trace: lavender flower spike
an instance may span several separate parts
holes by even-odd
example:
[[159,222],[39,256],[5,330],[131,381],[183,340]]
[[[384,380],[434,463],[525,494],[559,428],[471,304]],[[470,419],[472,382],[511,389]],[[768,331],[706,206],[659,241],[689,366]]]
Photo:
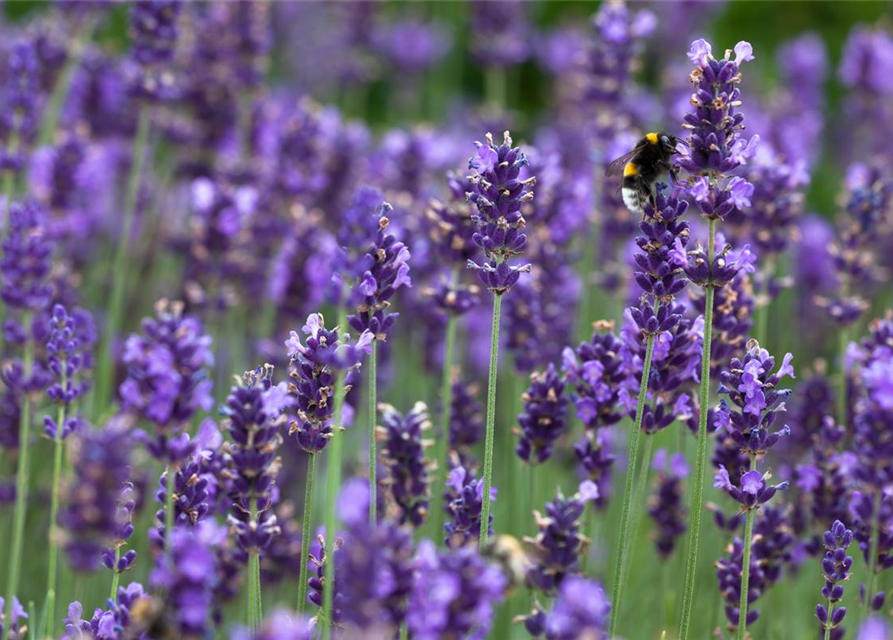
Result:
[[429,501],[428,470],[424,449],[431,445],[431,441],[423,439],[423,433],[431,428],[426,405],[418,401],[410,412],[403,415],[390,405],[384,404],[378,405],[382,416],[382,425],[377,428],[377,436],[381,442],[381,458],[388,471],[386,477],[381,479],[381,483],[389,488],[389,494],[395,503],[397,514],[396,519],[399,524],[410,523],[414,527],[420,527],[427,519]]
[[842,599],[844,590],[843,584],[849,577],[849,572],[852,566],[853,558],[846,554],[846,550],[853,540],[853,532],[845,527],[841,521],[836,520],[829,531],[824,532],[824,541],[826,553],[822,563],[822,571],[825,581],[825,585],[822,589],[822,595],[827,603],[827,607],[823,604],[816,605],[816,616],[825,630],[825,638],[829,638],[831,632],[841,624],[847,612],[845,607],[835,608],[835,604]]
[[522,432],[515,452],[521,459],[534,464],[541,464],[551,456],[553,444],[563,433],[566,423],[569,400],[564,394],[565,384],[563,378],[551,363],[545,371],[531,375],[531,386],[523,396],[524,412],[517,417]]

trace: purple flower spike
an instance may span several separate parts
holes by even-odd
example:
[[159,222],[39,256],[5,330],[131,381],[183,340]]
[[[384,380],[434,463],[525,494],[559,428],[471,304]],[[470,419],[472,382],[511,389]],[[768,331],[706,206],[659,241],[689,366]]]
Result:
[[128,367],[128,376],[120,387],[123,410],[145,419],[155,426],[155,436],[150,449],[156,457],[176,462],[186,458],[176,445],[177,434],[190,423],[197,410],[209,411],[213,401],[210,393],[213,386],[206,369],[213,364],[210,336],[203,333],[202,325],[197,319],[183,315],[183,303],[162,300],[156,306],[156,318],[143,320],[143,334],[133,334],[127,340],[122,360]]
[[728,396],[728,402],[724,399],[721,403],[721,409],[729,416],[728,434],[745,454],[762,455],[776,444],[781,437],[789,434],[790,430],[787,426],[775,432],[770,431],[780,413],[785,410],[784,400],[791,394],[790,390],[776,388],[783,377],[794,377],[791,354],[787,354],[777,372],[773,373],[775,359],[754,340],[750,340],[744,359],[732,358],[729,370],[721,372],[719,393]]
[[824,544],[826,551],[822,564],[822,573],[826,583],[822,589],[822,595],[827,603],[816,605],[816,617],[825,629],[834,629],[841,624],[846,614],[846,607],[834,608],[834,605],[842,599],[844,591],[843,583],[848,580],[853,558],[846,554],[846,550],[853,540],[853,532],[845,527],[841,521],[837,520],[828,531],[824,532]]
[[405,416],[389,405],[380,405],[382,425],[377,428],[377,437],[381,442],[380,454],[387,471],[386,477],[381,479],[381,483],[386,487],[395,504],[397,514],[395,518],[399,524],[409,523],[414,527],[419,527],[424,523],[427,517],[430,493],[429,489],[428,470],[424,450],[431,442],[423,439],[424,432],[430,430],[431,426],[425,403],[419,402]]
[[177,24],[183,4],[182,0],[141,0],[134,3],[130,12],[130,32],[132,40],[132,56],[140,69],[140,76],[133,86],[134,93],[141,97],[156,100],[172,99],[174,90],[170,64],[173,59],[178,38],[178,28]]
[[[91,350],[96,334],[90,313],[79,309],[69,315],[64,306],[56,304],[53,309],[51,320],[50,336],[47,342],[47,367],[57,381],[48,388],[47,394],[51,401],[66,407],[89,390],[89,381],[80,379],[80,373],[93,367]],[[53,439],[61,427],[61,437],[64,438],[77,428],[79,421],[78,416],[69,416],[64,425],[57,425],[55,420],[50,416],[44,416],[44,422],[46,435]]]
[[[444,494],[444,508],[452,520],[444,524],[445,544],[452,549],[474,545],[478,541],[481,527],[482,505],[484,484],[483,479],[477,479],[471,471],[464,466],[457,466],[451,469],[446,486],[448,490]],[[491,512],[488,522],[488,535],[492,537],[493,533],[492,525],[493,517]],[[491,502],[496,500],[497,488],[491,486]]]
[[292,366],[289,374],[291,381],[288,387],[288,394],[296,408],[295,417],[290,420],[288,433],[295,436],[301,449],[312,455],[323,450],[333,433],[334,403],[330,401],[334,398],[337,373],[342,370],[347,371],[346,383],[352,384],[365,354],[369,350],[372,339],[372,332],[365,331],[354,345],[349,342],[347,334],[339,336],[336,330],[326,330],[323,314],[313,313],[308,317],[302,331],[306,336],[303,343],[297,332],[292,331],[286,345]]
[[[28,628],[24,621],[30,618],[19,600],[17,596],[12,596],[12,602],[10,610],[10,618],[8,624],[8,630],[5,629],[6,623],[5,616],[0,613],[0,635],[7,633],[5,637],[11,640],[22,640],[27,636]],[[0,597],[0,612],[6,612],[4,597]]]
[[524,204],[532,200],[535,194],[528,188],[535,183],[535,177],[520,179],[521,169],[527,165],[527,159],[519,147],[512,147],[512,139],[506,130],[503,143],[497,147],[491,134],[487,134],[485,144],[477,142],[478,154],[469,160],[469,168],[472,172],[468,179],[471,189],[465,196],[475,205],[478,213],[473,218],[479,230],[473,236],[474,242],[483,249],[488,262],[479,265],[469,260],[468,267],[478,270],[480,279],[488,289],[497,295],[505,294],[518,280],[521,272],[529,271],[530,265],[510,265],[510,260],[521,254],[527,242],[526,225],[521,209]]
[[564,394],[565,382],[551,362],[545,371],[531,375],[531,386],[522,397],[524,404],[524,412],[517,417],[521,432],[516,452],[521,459],[534,464],[541,464],[550,458],[554,443],[562,434],[565,429],[569,400]]
[[390,300],[400,288],[413,286],[409,275],[410,270],[409,261],[411,256],[408,248],[393,235],[387,232],[390,222],[387,216],[392,209],[389,204],[382,202],[372,215],[377,216],[378,230],[361,263],[363,272],[358,275],[352,298],[356,301],[356,312],[348,317],[349,325],[358,332],[362,333],[368,331],[379,341],[384,341],[399,315],[398,313],[389,312]]
[[677,539],[686,532],[687,514],[682,494],[682,480],[688,475],[689,469],[682,454],[673,454],[668,465],[666,450],[662,449],[655,453],[652,465],[658,473],[655,492],[648,501],[648,512],[655,524],[654,542],[659,556],[662,560],[666,560],[672,555]]
[[[281,463],[277,450],[282,441],[279,431],[286,418],[283,411],[286,407],[282,401],[286,384],[272,385],[273,366],[266,365],[244,375],[243,385],[233,387],[221,412],[228,417],[223,427],[232,440],[225,445],[226,477],[231,480],[230,493],[233,505],[228,519],[240,547],[246,554],[263,550],[280,531],[276,518],[271,509],[276,481]],[[256,508],[253,516],[250,510],[253,501]]]
[[411,637],[421,640],[437,640],[441,638],[465,638],[469,640],[484,640],[490,632],[495,605],[503,600],[506,580],[499,567],[487,563],[473,548],[461,548],[456,550],[438,551],[430,540],[423,540],[420,544],[415,559],[417,575],[409,600],[407,612],[407,626]]
[[563,581],[550,612],[546,612],[538,608],[523,620],[531,636],[548,640],[578,640],[584,638],[588,640],[609,640],[606,629],[609,620],[611,605],[601,585],[597,581],[578,576],[571,576]]
[[133,530],[129,520],[133,509],[119,509],[119,503],[123,500],[126,505],[131,486],[129,482],[131,472],[129,461],[133,443],[130,433],[113,424],[101,431],[86,429],[76,438],[71,446],[71,453],[74,477],[58,522],[67,535],[65,547],[70,562],[75,570],[85,572],[97,569],[104,547],[117,540],[128,537]]

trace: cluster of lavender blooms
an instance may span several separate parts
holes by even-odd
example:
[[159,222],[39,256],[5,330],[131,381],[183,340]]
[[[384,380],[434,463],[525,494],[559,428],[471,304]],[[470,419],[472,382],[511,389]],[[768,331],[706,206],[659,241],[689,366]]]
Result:
[[535,510],[534,517],[539,530],[536,537],[528,540],[535,550],[534,556],[536,560],[527,573],[526,580],[531,588],[548,596],[554,596],[566,578],[581,573],[581,557],[589,540],[580,531],[581,520],[587,504],[599,497],[599,492],[596,484],[589,480],[584,480],[575,494],[566,499],[560,491],[552,502],[546,503],[544,515]]
[[151,597],[140,583],[134,582],[125,587],[119,587],[114,597],[109,599],[107,610],[97,607],[89,620],[81,618],[84,612],[83,605],[78,601],[73,601],[68,608],[68,617],[63,620],[66,632],[62,635],[63,640],[78,640],[105,637],[115,638],[141,629],[142,625],[134,621],[130,612],[151,603]]
[[477,398],[477,385],[468,385],[457,379],[452,385],[449,433],[449,446],[451,451],[457,455],[460,463],[470,462],[470,451],[472,447],[482,440],[484,432],[483,408]]
[[122,359],[127,368],[127,377],[120,387],[122,410],[144,419],[154,426],[154,432],[143,436],[149,451],[158,459],[174,465],[185,459],[191,452],[188,435],[183,432],[197,411],[209,411],[212,401],[211,393],[212,385],[207,368],[215,363],[211,348],[211,337],[203,333],[202,324],[195,318],[184,314],[183,303],[162,300],[156,306],[156,317],[143,320],[143,334],[133,334],[127,339]]
[[527,242],[526,223],[521,210],[523,204],[533,199],[534,193],[528,188],[536,182],[534,177],[520,179],[520,174],[527,161],[519,147],[512,147],[512,139],[506,130],[502,144],[498,146],[494,143],[492,135],[488,134],[484,143],[477,142],[478,152],[469,162],[469,168],[472,172],[468,179],[471,189],[466,195],[479,212],[473,217],[478,228],[472,239],[483,251],[488,261],[481,265],[469,260],[468,266],[477,270],[482,283],[495,295],[503,295],[518,282],[521,273],[529,271],[530,265],[516,265],[511,263],[512,259],[521,254]]
[[607,640],[608,636],[606,629],[611,608],[611,604],[601,585],[596,581],[577,576],[569,576],[562,584],[554,601],[552,609],[548,612],[538,609],[524,620],[525,627],[532,637],[550,640],[572,640],[578,638],[590,638],[594,640]]
[[[478,540],[481,528],[484,482],[482,478],[476,478],[474,474],[468,467],[459,465],[453,468],[446,483],[447,490],[444,494],[444,509],[451,520],[444,524],[445,542],[448,547],[454,549],[468,546]],[[498,490],[494,485],[490,487],[490,501],[495,501]],[[488,520],[488,533],[492,535],[493,514],[491,513]]]
[[521,398],[524,403],[524,412],[517,417],[521,433],[515,453],[523,460],[535,464],[541,464],[547,461],[551,455],[555,441],[560,437],[565,429],[567,410],[570,400],[564,395],[565,382],[551,362],[545,371],[531,375],[531,385]]
[[173,59],[179,33],[177,24],[183,5],[180,0],[142,0],[133,4],[130,16],[131,35],[133,44],[131,53],[134,60],[139,66],[139,77],[134,80],[132,89],[135,95],[151,99],[171,99],[175,90],[175,80],[172,76],[169,64]]
[[[843,583],[848,579],[853,560],[845,551],[853,541],[853,533],[839,520],[834,522],[831,528],[824,534],[825,556],[822,562],[822,572],[826,582],[821,591],[825,603],[816,605],[816,617],[825,629],[836,631],[845,618],[847,611],[845,607],[834,607],[842,599],[844,591]],[[841,637],[844,629],[840,629],[836,634]]]
[[25,165],[28,151],[36,135],[40,119],[41,95],[39,88],[41,67],[34,40],[27,38],[15,43],[8,53],[8,59],[4,85],[3,115],[0,121],[0,139],[2,139],[2,154],[0,154],[0,169],[6,178],[18,175]]
[[74,477],[59,515],[59,524],[64,532],[64,546],[70,563],[77,571],[93,571],[98,568],[104,547],[116,540],[128,537],[133,525],[129,521],[130,511],[119,511],[118,504],[130,490],[131,469],[129,462],[133,441],[129,432],[120,425],[111,424],[102,430],[86,430],[77,436],[71,448],[71,455]]
[[605,428],[616,424],[623,418],[623,412],[618,403],[623,384],[627,376],[623,354],[623,342],[614,334],[612,323],[600,322],[595,325],[591,340],[580,344],[576,351],[569,347],[564,350],[562,367],[573,390],[571,397],[574,403],[577,417],[586,427],[586,432],[581,440],[575,445],[574,450],[583,475],[597,484],[601,496],[607,495],[611,467],[615,459],[610,450],[610,441],[605,434]]
[[683,503],[681,482],[688,476],[689,468],[683,455],[678,453],[668,456],[667,451],[662,449],[655,453],[652,463],[653,469],[658,473],[655,491],[649,500],[648,512],[655,524],[655,546],[659,556],[665,560],[671,556],[678,540],[685,532],[687,524],[687,510]]
[[65,424],[59,425],[53,417],[48,415],[44,417],[44,429],[47,436],[54,439],[58,434],[62,440],[78,428],[79,418],[68,414],[68,407],[90,389],[90,381],[86,378],[93,364],[91,349],[95,336],[95,330],[89,312],[79,309],[69,314],[65,307],[57,304],[52,311],[50,334],[46,344],[47,358],[47,367],[56,381],[47,388],[47,397],[65,410]]
[[296,415],[289,423],[288,433],[295,436],[299,447],[308,453],[314,454],[323,450],[333,433],[334,404],[330,400],[335,396],[335,382],[338,371],[348,371],[346,381],[349,389],[365,354],[369,353],[374,336],[370,331],[364,331],[355,344],[349,342],[347,334],[339,335],[336,330],[326,330],[323,314],[313,313],[308,318],[302,330],[306,337],[303,342],[297,332],[292,331],[285,344],[291,363],[289,393],[294,399]]
[[420,402],[404,415],[388,404],[380,406],[382,424],[378,427],[377,437],[381,442],[380,455],[388,474],[380,481],[387,489],[388,494],[394,501],[398,515],[394,519],[400,524],[408,523],[417,528],[426,521],[429,500],[428,463],[425,457],[425,448],[432,443],[423,438],[424,432],[431,428],[426,405]]
[[265,548],[280,531],[275,514],[271,510],[273,492],[281,461],[276,453],[283,439],[279,432],[286,419],[284,413],[291,402],[285,383],[273,384],[273,366],[266,365],[244,375],[243,385],[233,387],[222,412],[228,417],[224,427],[231,440],[225,448],[226,469],[224,475],[230,482],[229,492],[233,505],[228,519],[240,548],[247,554],[257,553]]

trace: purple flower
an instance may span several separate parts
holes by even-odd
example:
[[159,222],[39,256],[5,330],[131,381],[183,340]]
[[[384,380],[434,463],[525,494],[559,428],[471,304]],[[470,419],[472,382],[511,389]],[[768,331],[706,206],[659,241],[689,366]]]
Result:
[[531,386],[523,396],[524,410],[518,417],[518,423],[522,431],[515,451],[521,459],[534,464],[540,464],[548,460],[551,455],[554,443],[562,434],[565,428],[569,399],[564,395],[565,383],[551,362],[546,370],[531,375]]
[[203,334],[202,325],[197,319],[183,315],[183,305],[162,300],[156,306],[156,318],[143,320],[143,334],[132,334],[127,340],[122,358],[128,369],[127,377],[120,387],[123,410],[146,419],[155,426],[156,432],[150,448],[153,454],[160,459],[180,455],[175,451],[168,449],[168,440],[172,442],[177,433],[188,425],[197,410],[209,411],[213,402],[210,393],[212,385],[206,367],[213,365],[210,336]]
[[416,74],[435,64],[449,52],[452,46],[452,38],[440,23],[426,23],[409,18],[390,22],[378,27],[374,37],[375,47],[388,63],[392,65],[399,72],[407,74]]
[[[5,637],[11,640],[22,640],[26,637],[28,629],[27,625],[22,622],[30,618],[16,596],[12,596],[12,601],[10,609],[10,615],[8,623],[8,629],[5,628],[7,622],[2,614],[0,614],[0,636],[7,633]],[[0,612],[6,611],[4,598],[0,596]]]
[[118,526],[117,535],[111,539],[112,546],[103,548],[101,557],[103,565],[115,573],[121,574],[131,568],[137,556],[137,552],[133,549],[126,551],[123,555],[119,554],[116,559],[116,550],[124,546],[135,530],[132,520],[136,505],[134,497],[134,486],[132,482],[124,482],[117,503],[116,521]]
[[[445,544],[452,549],[473,545],[478,541],[481,527],[482,505],[484,484],[483,479],[476,479],[471,471],[464,466],[458,466],[451,469],[448,480],[445,484],[448,490],[444,494],[444,509],[452,520],[444,524]],[[488,535],[493,536],[492,524],[493,516],[491,512],[488,522]],[[491,502],[496,500],[497,489],[491,485],[490,494]]]
[[391,304],[390,300],[400,288],[413,286],[409,275],[410,270],[409,261],[411,256],[407,247],[387,231],[390,222],[387,215],[392,209],[389,204],[382,202],[373,215],[378,216],[378,231],[359,266],[364,270],[358,276],[353,296],[356,302],[356,312],[348,317],[349,325],[358,332],[362,333],[368,331],[379,341],[384,341],[400,314],[387,311]]
[[[33,313],[42,310],[49,304],[53,291],[49,282],[54,246],[47,236],[46,223],[46,212],[34,201],[13,204],[9,211],[9,231],[2,244],[3,254],[0,264],[2,275],[0,294],[5,305],[22,313]],[[8,317],[3,328],[4,334],[9,335],[11,321]],[[16,323],[19,332],[27,332],[31,327],[19,327]]]
[[[738,626],[740,612],[739,608],[741,593],[741,580],[744,546],[740,538],[736,537],[732,543],[727,548],[727,557],[720,558],[716,563],[716,574],[720,591],[725,604],[724,609],[726,617],[731,626]],[[747,612],[745,625],[749,626],[756,622],[760,614],[759,610],[751,606],[762,594],[767,585],[761,566],[756,557],[752,555],[750,565],[747,602]]]
[[525,9],[525,3],[519,0],[511,0],[504,2],[491,2],[484,0],[479,0],[472,3],[472,15],[470,21],[472,32],[472,40],[471,49],[477,59],[487,67],[505,67],[518,64],[524,61],[530,54],[529,42],[530,38]]
[[[56,304],[53,308],[50,333],[47,343],[47,365],[56,380],[46,392],[50,400],[67,408],[72,402],[83,395],[89,388],[89,381],[79,379],[81,371],[91,369],[93,364],[91,349],[96,334],[91,315],[87,311],[78,309],[70,316],[64,306]],[[58,425],[51,416],[44,416],[45,433],[53,439],[60,428],[63,439],[78,426],[78,416],[69,416],[64,425]]]
[[130,491],[131,486],[129,482],[131,471],[129,463],[133,442],[129,433],[114,423],[102,430],[85,429],[76,436],[70,449],[74,477],[59,515],[58,523],[67,535],[65,547],[71,565],[78,571],[92,571],[99,567],[100,556],[104,547],[121,538],[133,527],[127,523],[131,511],[119,511],[118,506],[123,494]]
[[156,566],[150,578],[152,586],[166,590],[166,598],[179,633],[186,637],[194,636],[201,637],[208,633],[215,588],[218,582],[216,547],[222,544],[226,536],[226,530],[209,519],[194,528],[178,527],[171,532],[171,554],[158,554]]
[[613,331],[613,324],[599,324],[593,333],[591,340],[580,344],[576,351],[567,346],[563,353],[563,371],[567,376],[567,384],[573,385],[575,393],[571,396],[575,404],[577,417],[583,422],[587,429],[594,430],[613,425],[620,421],[624,413],[618,405],[620,393],[627,375],[623,355],[623,344]]
[[860,628],[858,633],[857,640],[884,640],[889,637],[890,631],[890,627],[881,616],[870,616]]
[[841,521],[836,520],[829,530],[824,533],[825,556],[822,562],[822,573],[826,584],[822,589],[822,595],[827,604],[817,604],[816,609],[816,617],[825,629],[838,627],[842,623],[847,611],[845,607],[834,608],[834,605],[842,599],[844,591],[843,582],[847,581],[852,566],[853,558],[846,554],[846,550],[853,540],[853,532],[845,527]]
[[570,576],[563,581],[550,612],[545,612],[538,608],[530,617],[525,618],[525,625],[529,633],[536,638],[543,637],[547,640],[608,640],[606,628],[609,620],[611,605],[601,585],[597,581],[578,576]]
[[648,501],[648,512],[655,524],[656,529],[654,541],[658,554],[662,560],[667,560],[672,554],[677,540],[685,533],[687,521],[687,510],[684,504],[682,493],[682,480],[690,473],[683,454],[674,454],[667,465],[667,451],[661,448],[654,455],[652,466],[658,473],[655,492]]
[[483,407],[477,398],[478,390],[477,385],[467,385],[457,380],[452,386],[449,432],[449,441],[450,449],[458,454],[461,461],[466,461],[473,446],[482,440],[484,433],[484,422]]
[[289,394],[293,397],[297,415],[289,421],[289,435],[296,435],[298,444],[306,453],[314,454],[324,449],[333,432],[334,403],[329,401],[334,397],[337,372],[343,370],[348,371],[347,382],[351,383],[365,353],[369,350],[372,338],[372,333],[365,330],[355,344],[348,343],[348,334],[339,337],[337,330],[327,330],[322,314],[314,313],[309,316],[302,330],[306,337],[303,343],[295,330],[290,333],[290,338],[285,342],[291,362]]
[[503,143],[497,147],[494,143],[491,133],[486,135],[486,145],[477,141],[478,153],[469,162],[471,189],[466,196],[476,207],[478,214],[473,218],[479,229],[473,237],[475,243],[483,249],[488,262],[480,266],[469,260],[468,266],[479,271],[479,277],[486,287],[497,295],[503,295],[517,282],[521,272],[529,271],[529,265],[520,266],[508,264],[512,258],[521,254],[527,242],[526,225],[521,209],[523,204],[532,200],[534,195],[528,188],[536,182],[534,177],[520,179],[521,170],[528,162],[520,148],[512,146],[512,139],[506,130]]
[[582,566],[580,560],[584,547],[584,537],[580,530],[580,521],[588,502],[598,498],[598,491],[591,481],[586,480],[581,486],[581,491],[566,499],[559,490],[554,500],[545,504],[545,515],[535,511],[534,516],[538,529],[537,536],[530,541],[535,550],[533,554],[535,561],[527,573],[526,579],[530,587],[549,596],[554,596],[567,576],[580,574]]
[[397,513],[395,518],[400,525],[408,522],[414,527],[420,527],[427,518],[429,499],[428,468],[424,451],[429,442],[423,439],[424,432],[431,428],[426,405],[420,402],[415,404],[412,410],[403,415],[390,405],[382,405],[380,408],[382,425],[377,428],[377,437],[381,442],[380,451],[382,462],[387,470],[387,476],[380,481],[388,490],[388,495],[393,498]]
[[173,79],[170,68],[178,38],[178,30],[177,23],[183,4],[180,0],[141,0],[134,3],[130,12],[130,33],[132,41],[132,56],[140,68],[140,77],[134,84],[133,90],[136,95],[151,99],[166,99],[172,97],[173,89]]
[[277,608],[267,615],[257,632],[242,628],[235,629],[229,636],[229,640],[312,640],[315,632],[315,627],[310,621],[297,615],[292,611],[286,608]]
[[12,172],[16,175],[24,167],[27,157],[27,151],[36,134],[40,119],[40,63],[35,41],[31,38],[25,38],[15,43],[8,52],[4,91],[0,120],[0,139],[2,143],[0,150],[0,170]]
[[787,489],[790,483],[785,482],[775,485],[770,485],[765,481],[772,476],[768,472],[764,475],[755,470],[748,471],[741,476],[740,483],[740,488],[732,484],[728,472],[723,465],[714,477],[713,487],[725,490],[731,497],[742,505],[742,510],[757,508],[771,499],[777,491]]
[[[790,390],[777,389],[778,383],[786,376],[794,377],[791,354],[787,354],[777,372],[772,373],[776,361],[765,349],[761,349],[755,340],[748,342],[748,349],[743,359],[733,358],[729,370],[720,373],[720,394],[726,395],[732,406],[729,415],[729,434],[743,452],[761,456],[778,442],[779,438],[790,433],[788,426],[776,432],[769,432],[780,412],[784,410],[784,400],[791,394]],[[724,398],[721,404],[729,407]]]
[[[242,385],[233,387],[221,412],[227,417],[224,428],[231,440],[226,446],[226,477],[231,480],[230,493],[233,504],[228,520],[241,549],[247,553],[256,553],[268,545],[271,538],[281,532],[271,508],[276,480],[281,462],[276,452],[283,439],[278,431],[286,420],[281,402],[277,399],[280,392],[272,382],[273,366],[265,365],[245,374]],[[250,510],[252,503],[255,507],[254,514]]]
[[489,564],[473,549],[464,547],[456,550],[438,551],[430,540],[423,540],[420,544],[415,558],[416,578],[409,599],[406,620],[410,635],[418,640],[437,640],[445,637],[466,638],[470,640],[483,640],[490,632],[495,605],[503,600],[506,580],[501,570],[494,565]]

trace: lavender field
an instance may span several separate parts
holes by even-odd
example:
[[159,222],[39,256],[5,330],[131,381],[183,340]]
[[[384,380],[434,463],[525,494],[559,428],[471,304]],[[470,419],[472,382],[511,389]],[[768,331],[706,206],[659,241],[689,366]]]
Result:
[[893,640],[893,421],[893,16],[890,2],[504,1],[70,1],[0,4],[0,640],[523,640]]

